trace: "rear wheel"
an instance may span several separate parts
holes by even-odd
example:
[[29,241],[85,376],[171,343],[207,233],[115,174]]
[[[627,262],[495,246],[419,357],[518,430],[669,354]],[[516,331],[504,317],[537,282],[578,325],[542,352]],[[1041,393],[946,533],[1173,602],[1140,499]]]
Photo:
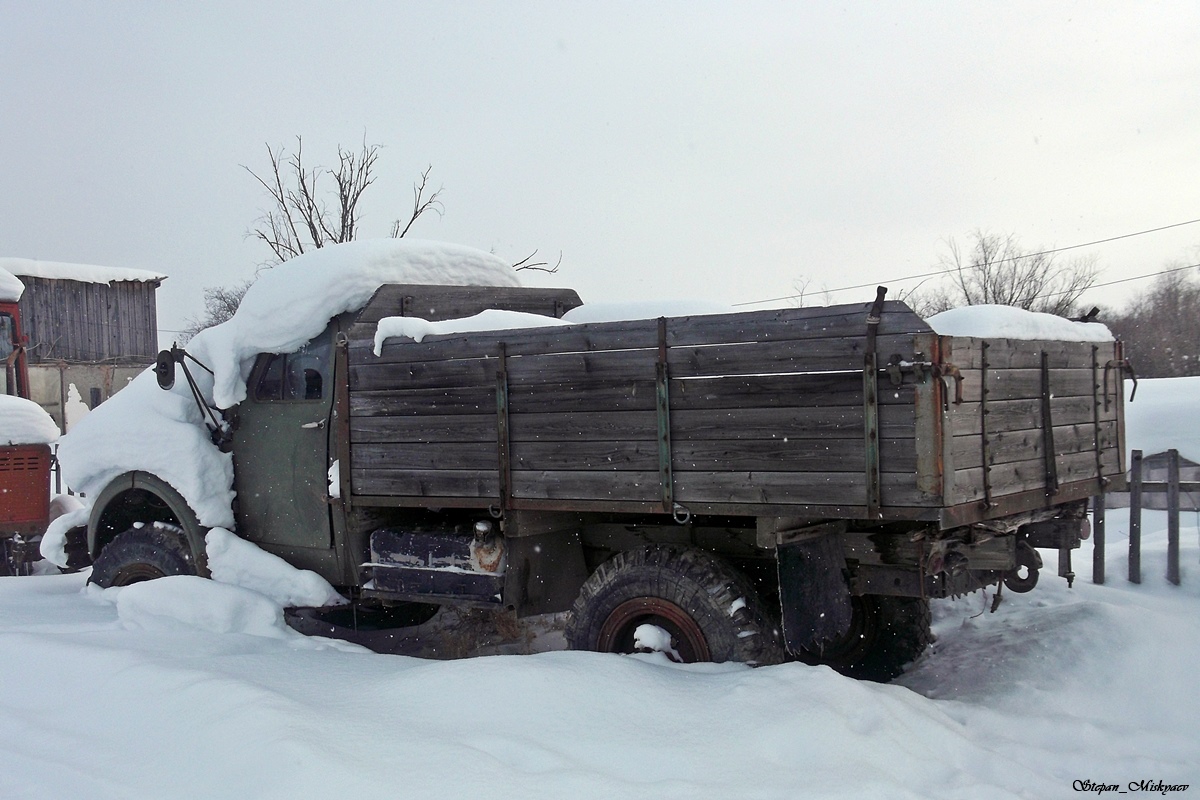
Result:
[[182,529],[167,523],[155,522],[133,527],[118,535],[103,549],[94,564],[90,582],[105,588],[130,585],[134,583],[175,575],[197,575],[193,557],[185,541]]
[[886,682],[902,674],[904,666],[917,658],[932,641],[930,607],[927,599],[873,595],[852,597],[852,618],[850,628],[846,633],[820,650],[803,651],[800,658],[807,663],[825,664],[850,677],[880,682]]
[[728,564],[705,551],[664,546],[651,546],[621,553],[604,564],[587,580],[572,610],[565,634],[572,649],[617,653],[658,650],[683,663],[737,661],[761,665],[777,663],[784,658],[778,631],[749,582]]

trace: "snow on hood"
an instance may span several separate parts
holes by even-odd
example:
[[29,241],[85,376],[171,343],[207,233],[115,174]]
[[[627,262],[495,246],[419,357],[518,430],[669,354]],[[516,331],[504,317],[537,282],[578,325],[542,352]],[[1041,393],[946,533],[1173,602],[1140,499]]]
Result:
[[107,284],[119,281],[146,282],[161,282],[168,277],[163,274],[144,270],[46,261],[30,259],[6,257],[0,259],[0,272],[6,271],[17,276],[35,277],[50,279],[71,280],[88,283]]
[[[320,249],[263,272],[247,293],[232,320],[196,334],[187,351],[214,371],[215,377],[191,364],[191,371],[207,401],[219,408],[230,408],[246,397],[246,381],[257,353],[291,353],[323,330],[330,319],[341,313],[361,308],[381,285],[389,283],[520,286],[511,265],[492,255],[464,246],[404,239],[350,242]],[[203,526],[234,529],[231,455],[220,453],[211,442],[201,414],[182,375],[170,392],[161,390],[149,369],[75,425],[61,441],[59,455],[66,481],[74,489],[93,497],[109,480],[126,471],[142,470],[159,476],[183,495]]]
[[18,302],[24,290],[24,285],[15,275],[0,266],[0,302]]
[[23,398],[7,395],[0,395],[0,445],[49,444],[58,440],[59,430],[57,425],[46,411],[38,404]]
[[1027,340],[1075,341],[1082,342],[1113,341],[1114,337],[1105,325],[1098,323],[1079,323],[1051,314],[1027,311],[1016,307],[1001,305],[977,305],[952,309],[929,317],[926,322],[940,335]]

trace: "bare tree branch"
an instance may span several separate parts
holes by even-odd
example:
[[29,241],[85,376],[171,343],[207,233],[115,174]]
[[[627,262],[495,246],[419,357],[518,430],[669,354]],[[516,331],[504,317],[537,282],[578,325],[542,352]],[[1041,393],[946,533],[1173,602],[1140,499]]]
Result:
[[428,184],[428,179],[432,169],[430,164],[421,175],[419,183],[414,183],[413,191],[414,197],[413,212],[406,224],[401,228],[401,219],[394,220],[391,238],[403,238],[419,217],[426,212],[432,210],[441,217],[444,212],[444,207],[439,198],[443,190],[442,186],[423,200],[423,196]]
[[519,261],[513,264],[512,267],[515,271],[530,270],[540,271],[552,274],[557,273],[561,264],[563,256],[561,251],[553,267],[550,267],[548,261],[531,261],[538,253],[536,249],[532,253]]

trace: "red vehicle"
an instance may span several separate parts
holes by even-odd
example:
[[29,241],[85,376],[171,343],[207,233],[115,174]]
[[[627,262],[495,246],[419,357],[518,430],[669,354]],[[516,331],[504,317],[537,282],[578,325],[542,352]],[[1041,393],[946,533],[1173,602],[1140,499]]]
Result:
[[[0,560],[0,574],[19,574],[28,572],[30,562],[40,557],[36,540],[45,530],[50,520],[50,505],[49,480],[52,457],[49,444],[12,443],[0,438],[0,545],[3,549]],[[18,305],[15,301],[0,301],[0,360],[5,365],[1,387],[3,394],[29,399],[29,379]]]

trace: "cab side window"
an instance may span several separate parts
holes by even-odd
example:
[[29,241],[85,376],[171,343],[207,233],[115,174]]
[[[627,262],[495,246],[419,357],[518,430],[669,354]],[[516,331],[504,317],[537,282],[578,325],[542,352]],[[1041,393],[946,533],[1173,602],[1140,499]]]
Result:
[[331,344],[328,330],[319,337],[308,343],[296,352],[288,354],[260,354],[256,372],[257,378],[253,394],[255,401],[308,401],[325,399],[331,388]]

